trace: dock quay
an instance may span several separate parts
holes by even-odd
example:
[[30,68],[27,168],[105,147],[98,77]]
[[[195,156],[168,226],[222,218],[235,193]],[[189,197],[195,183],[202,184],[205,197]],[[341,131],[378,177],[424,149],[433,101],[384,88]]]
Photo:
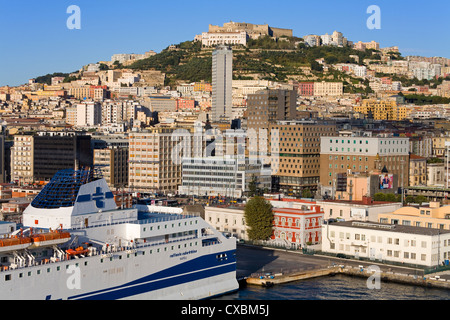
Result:
[[379,271],[368,268],[363,268],[355,266],[348,266],[340,265],[338,266],[330,266],[326,268],[317,268],[309,270],[290,272],[284,272],[274,273],[268,272],[264,273],[254,274],[246,278],[246,284],[253,285],[257,285],[266,287],[270,287],[279,284],[325,276],[332,276],[337,274],[341,274],[349,276],[375,279],[377,277],[382,282],[393,282],[417,286],[429,287],[446,289],[450,289],[450,280],[442,279],[438,276],[424,276],[415,274],[397,273],[386,271]]
[[276,284],[281,284],[301,280],[309,279],[322,276],[326,276],[333,275],[341,271],[339,267],[331,267],[329,268],[325,268],[309,270],[292,272],[284,273],[274,273],[276,274],[269,273],[256,275],[252,275],[245,280],[247,284],[264,286],[267,287],[272,286]]

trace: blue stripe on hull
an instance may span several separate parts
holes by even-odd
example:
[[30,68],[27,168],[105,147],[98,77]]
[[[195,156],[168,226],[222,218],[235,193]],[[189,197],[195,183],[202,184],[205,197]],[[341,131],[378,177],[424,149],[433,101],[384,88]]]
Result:
[[220,262],[217,262],[216,255],[221,253],[216,253],[200,257],[184,263],[169,268],[116,287],[109,288],[69,297],[68,299],[103,300],[114,300],[128,297],[185,283],[199,280],[230,272],[236,272],[236,262],[233,251],[226,252],[228,259]]

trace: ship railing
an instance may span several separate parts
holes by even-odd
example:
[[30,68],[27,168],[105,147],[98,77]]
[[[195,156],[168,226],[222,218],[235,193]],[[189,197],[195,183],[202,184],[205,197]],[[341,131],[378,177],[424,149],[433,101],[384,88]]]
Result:
[[71,229],[76,230],[86,229],[99,227],[106,226],[116,225],[129,223],[133,223],[136,221],[134,220],[120,220],[122,221],[117,221],[109,223],[102,223],[94,224],[96,223],[86,226],[75,226],[71,227]]
[[195,236],[190,236],[192,237],[187,237],[178,239],[165,241],[151,242],[142,243],[137,245],[136,248],[136,249],[140,249],[150,247],[168,244],[171,244],[188,240],[197,239],[199,239]]
[[157,217],[149,218],[137,221],[138,224],[144,224],[149,223],[162,222],[178,220],[186,219],[191,218],[195,218],[199,216],[189,215],[171,214],[167,214],[163,217]]

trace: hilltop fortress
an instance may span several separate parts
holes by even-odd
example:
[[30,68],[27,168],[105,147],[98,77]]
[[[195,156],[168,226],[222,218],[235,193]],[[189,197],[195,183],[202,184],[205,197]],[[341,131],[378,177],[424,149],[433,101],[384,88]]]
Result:
[[233,22],[231,21],[227,23],[224,23],[222,27],[213,25],[210,24],[208,32],[211,33],[221,33],[242,32],[246,32],[249,37],[253,39],[256,39],[262,36],[280,37],[282,36],[293,37],[293,29],[287,29],[270,27],[268,24],[261,25],[242,22]]

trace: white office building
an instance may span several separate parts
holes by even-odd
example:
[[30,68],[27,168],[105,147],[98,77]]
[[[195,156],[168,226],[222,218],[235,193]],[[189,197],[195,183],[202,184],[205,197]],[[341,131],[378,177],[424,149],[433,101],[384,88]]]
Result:
[[400,225],[358,221],[340,222],[330,223],[322,225],[322,251],[331,253],[370,259],[374,261],[380,261],[402,263],[412,265],[419,265],[429,267],[440,265],[449,258],[450,252],[450,230],[446,230]]
[[203,32],[201,36],[202,45],[207,47],[221,45],[241,45],[246,46],[247,44],[248,34],[244,31],[239,32],[219,32],[213,33],[207,32]]
[[248,240],[248,232],[247,234],[248,227],[245,223],[244,208],[234,207],[231,206],[226,208],[221,207],[217,207],[207,206],[205,209],[205,221],[219,231],[223,232],[232,236],[236,237],[237,239]]
[[271,186],[271,173],[270,168],[264,168],[260,160],[238,159],[237,157],[225,155],[227,156],[196,157],[187,157],[183,158],[182,167],[182,184],[179,188],[179,193],[187,195],[208,196],[222,196],[238,198],[242,197],[249,189],[249,185],[254,175],[256,179],[258,188],[270,190]]

